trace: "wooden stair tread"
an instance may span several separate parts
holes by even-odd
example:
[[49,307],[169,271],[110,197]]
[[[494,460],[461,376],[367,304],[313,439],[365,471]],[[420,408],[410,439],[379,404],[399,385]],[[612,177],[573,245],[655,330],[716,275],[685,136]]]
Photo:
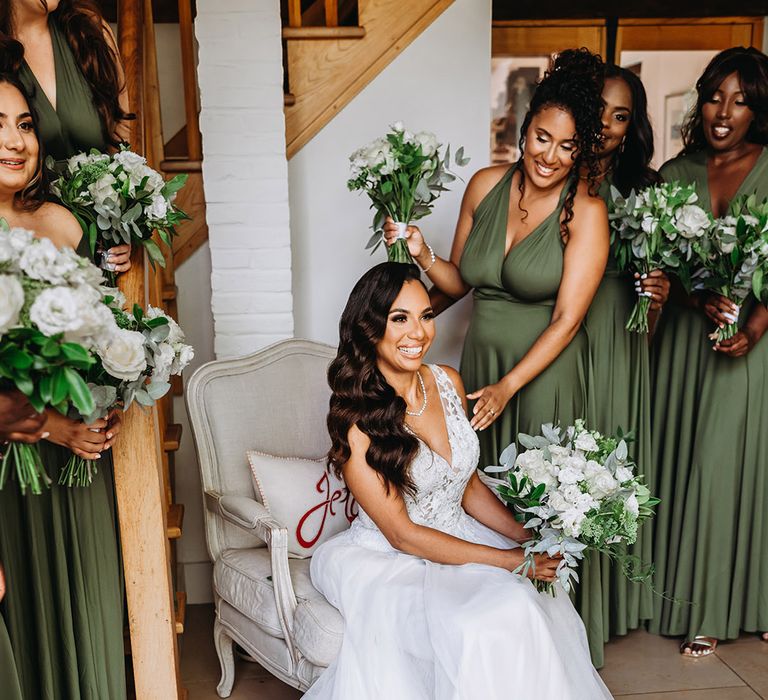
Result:
[[288,40],[312,40],[335,39],[363,39],[366,34],[365,27],[333,27],[315,26],[313,27],[284,27],[282,30],[282,38]]
[[201,172],[202,168],[202,161],[197,159],[179,158],[166,158],[161,162],[160,167],[161,170],[166,173],[192,173]]
[[177,634],[183,634],[184,630],[185,617],[186,613],[186,603],[187,597],[186,592],[181,591],[177,591],[175,597],[176,602],[175,611],[175,626]]
[[181,424],[174,423],[166,426],[163,442],[163,450],[167,452],[172,452],[178,450],[182,434],[182,428]]
[[295,105],[296,101],[296,96],[291,93],[284,93],[284,106],[289,107]]
[[178,291],[177,286],[174,284],[169,283],[163,285],[162,288],[161,297],[163,301],[171,301],[176,299]]
[[173,503],[169,505],[167,512],[167,535],[168,539],[176,539],[182,536],[184,512],[184,505]]

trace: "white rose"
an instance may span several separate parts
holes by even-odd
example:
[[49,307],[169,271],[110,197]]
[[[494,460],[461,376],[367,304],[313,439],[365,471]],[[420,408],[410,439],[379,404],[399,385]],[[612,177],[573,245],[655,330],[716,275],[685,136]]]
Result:
[[176,352],[175,358],[171,366],[171,375],[179,375],[191,361],[194,357],[194,349],[192,346],[185,344],[180,344],[179,346],[174,348]]
[[414,141],[420,146],[422,154],[427,157],[430,157],[436,153],[439,144],[436,137],[433,133],[422,131],[414,135]]
[[19,265],[26,275],[33,279],[49,282],[56,285],[65,284],[67,275],[75,269],[76,265],[72,260],[60,255],[55,245],[48,238],[34,240],[23,252],[19,261]]
[[123,150],[113,154],[113,160],[123,166],[126,171],[140,170],[139,166],[142,166],[146,164],[146,160],[144,157],[129,150]]
[[78,295],[75,289],[67,287],[54,287],[44,290],[40,293],[30,308],[30,319],[45,336],[52,336],[60,333],[77,332],[82,325],[81,316],[84,311],[82,295]]
[[34,234],[30,231],[19,227],[15,227],[10,229],[6,234],[8,242],[18,255],[22,254],[26,248],[30,246],[34,239]]
[[625,507],[627,511],[636,517],[639,515],[639,504],[636,495],[632,494],[627,499],[625,502]]
[[145,339],[142,333],[118,328],[112,335],[102,340],[97,349],[98,354],[102,361],[103,367],[111,376],[129,381],[135,381],[147,367],[144,347]]
[[583,479],[583,475],[582,471],[572,466],[565,466],[559,470],[558,477],[559,483],[568,484],[575,484]]
[[175,353],[173,348],[168,342],[163,342],[158,345],[153,357],[152,362],[154,368],[152,372],[152,377],[153,381],[162,382],[167,382],[171,373],[171,367],[175,357]]
[[402,121],[398,121],[390,125],[390,128],[395,132],[403,132],[404,130],[404,125]]
[[537,449],[529,449],[518,455],[514,465],[520,468],[524,473],[532,470],[540,470],[543,466],[545,461],[541,450]]
[[18,324],[19,314],[24,304],[25,298],[23,288],[17,278],[9,275],[0,275],[0,336]]
[[554,466],[562,466],[570,455],[570,450],[565,447],[557,445],[552,445],[548,448],[550,453],[551,461]]
[[84,165],[89,162],[89,157],[87,153],[79,153],[67,159],[67,168],[69,173],[73,174]]
[[115,188],[118,183],[114,176],[110,173],[106,173],[95,182],[88,186],[88,190],[95,204],[101,207],[106,206],[108,199],[111,204],[116,203],[118,195]]
[[571,505],[569,501],[558,491],[555,491],[551,493],[548,501],[549,505],[557,511],[562,512],[566,511]]
[[152,200],[151,204],[145,208],[144,212],[147,218],[151,220],[156,221],[164,219],[168,212],[168,203],[164,196],[160,195],[156,195]]
[[652,216],[652,215],[648,214],[643,217],[641,224],[642,229],[646,234],[650,234],[654,231],[658,224],[658,220]]
[[80,315],[80,326],[75,330],[71,330],[65,333],[65,340],[79,343],[90,349],[95,348],[103,337],[110,336],[119,329],[111,311],[101,300],[98,292],[87,287],[80,287],[75,293],[90,300],[82,306],[82,311]]
[[173,345],[179,343],[183,343],[186,339],[184,333],[176,321],[162,310],[156,307],[149,305],[145,314],[146,319],[163,318],[167,320],[169,329],[169,334],[165,341]]
[[584,471],[584,475],[587,480],[594,478],[597,474],[606,471],[605,467],[599,463],[593,460],[589,460],[586,464]]
[[598,446],[594,437],[589,432],[582,432],[577,436],[574,444],[575,448],[583,451],[584,452],[592,452],[598,450]]
[[585,518],[585,514],[577,509],[570,509],[560,515],[563,526],[563,532],[570,537],[578,537],[581,533],[581,527]]
[[603,470],[588,481],[589,490],[592,496],[597,499],[602,499],[612,494],[619,488],[619,484],[613,476],[607,470]]
[[704,210],[697,205],[687,204],[681,207],[676,213],[674,219],[675,228],[684,237],[689,239],[701,236],[709,226],[709,218]]
[[632,479],[633,475],[632,470],[626,467],[618,467],[615,474],[616,478],[619,483],[624,483]]
[[7,235],[0,230],[0,265],[10,267],[9,263],[13,263],[18,259],[18,255]]

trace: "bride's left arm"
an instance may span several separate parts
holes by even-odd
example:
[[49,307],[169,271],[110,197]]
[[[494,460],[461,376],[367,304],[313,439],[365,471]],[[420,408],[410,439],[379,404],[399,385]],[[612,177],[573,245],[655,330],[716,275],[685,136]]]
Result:
[[[487,527],[517,542],[521,542],[530,538],[530,533],[515,519],[513,515],[479,478],[477,472],[474,472],[467,485],[462,500],[462,507],[468,514]],[[450,378],[462,402],[465,414],[467,410],[467,403],[466,394],[461,377],[455,369],[447,366],[441,366]]]

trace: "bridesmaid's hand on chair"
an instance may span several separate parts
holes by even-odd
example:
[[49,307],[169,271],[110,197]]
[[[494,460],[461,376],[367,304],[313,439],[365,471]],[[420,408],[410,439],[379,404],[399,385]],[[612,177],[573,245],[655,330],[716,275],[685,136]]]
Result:
[[651,299],[650,309],[656,311],[660,310],[667,301],[669,297],[670,289],[670,281],[668,276],[661,270],[653,270],[646,274],[635,273],[635,288],[638,293],[643,293]]
[[111,247],[106,251],[107,255],[106,262],[109,266],[110,271],[120,273],[128,271],[131,267],[130,254],[131,256],[131,246],[127,244]]
[[[418,261],[422,258],[426,257],[425,264],[428,265],[430,261],[430,254],[424,242],[423,236],[420,230],[417,226],[409,225],[406,230],[405,237],[409,252],[414,259]],[[389,247],[394,244],[398,237],[398,227],[391,217],[387,216],[383,228],[383,234],[385,245]]]
[[501,414],[514,393],[510,391],[502,381],[484,387],[472,393],[467,394],[467,398],[476,402],[473,408],[473,416],[470,422],[473,429],[478,430],[483,430],[493,423]]

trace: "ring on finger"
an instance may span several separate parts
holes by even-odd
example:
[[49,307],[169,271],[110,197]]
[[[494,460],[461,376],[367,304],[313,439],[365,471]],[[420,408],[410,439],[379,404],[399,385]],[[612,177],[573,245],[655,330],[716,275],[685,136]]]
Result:
[[496,411],[492,408],[488,408],[489,412],[493,417],[496,413]]

